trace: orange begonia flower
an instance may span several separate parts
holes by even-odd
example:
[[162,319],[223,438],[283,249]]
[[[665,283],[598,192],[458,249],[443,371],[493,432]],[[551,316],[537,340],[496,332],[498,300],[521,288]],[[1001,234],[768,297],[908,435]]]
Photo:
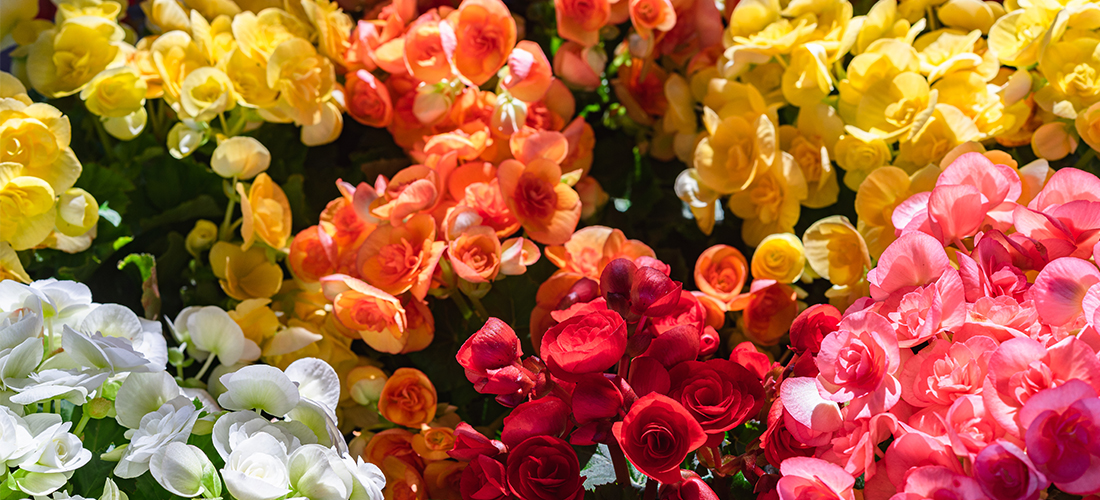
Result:
[[719,244],[709,248],[700,255],[695,264],[694,276],[697,287],[705,294],[717,300],[727,307],[739,296],[744,285],[748,274],[748,264],[746,259],[740,251],[731,246]]
[[675,10],[670,0],[629,0],[629,13],[634,28],[643,39],[648,39],[653,35],[653,31],[669,31],[675,26],[677,18]]
[[516,24],[505,4],[499,0],[464,0],[456,11],[451,13],[440,25],[444,51],[462,78],[471,86],[479,86],[493,77],[504,64],[508,56],[516,44],[517,32]]
[[402,303],[406,311],[408,322],[407,330],[408,340],[401,352],[402,354],[419,351],[427,348],[434,338],[435,324],[434,317],[424,301],[407,294],[403,296]]
[[421,470],[410,466],[404,462],[392,457],[385,457],[381,462],[380,467],[386,479],[386,485],[383,491],[383,500],[428,500],[428,494],[421,475]]
[[424,460],[429,462],[443,460],[449,458],[447,452],[454,448],[454,430],[446,427],[432,427],[424,426],[419,434],[414,435],[411,442],[412,449]]
[[391,295],[362,281],[346,275],[335,274],[322,278],[321,282],[326,298],[332,301],[334,314],[340,326],[357,332],[362,339],[376,351],[391,353],[400,353],[406,346],[409,339],[407,312],[398,299]]
[[654,123],[654,118],[663,116],[668,106],[668,101],[664,91],[664,84],[668,77],[667,73],[658,65],[649,60],[633,59],[630,64],[620,67],[618,78],[611,82],[616,94],[624,106],[629,117],[640,124],[645,125],[650,125]]
[[460,234],[450,243],[447,251],[450,262],[456,274],[461,278],[472,283],[482,283],[494,280],[499,272],[501,263],[501,244],[495,232],[491,227],[479,225],[467,229]]
[[509,144],[511,152],[515,159],[526,165],[537,158],[544,158],[560,165],[569,155],[569,141],[563,133],[549,130],[540,130],[526,126],[509,137]]
[[743,332],[753,342],[759,345],[766,346],[776,345],[788,331],[798,312],[796,293],[789,285],[771,280],[755,280],[748,294],[732,306],[731,310],[741,309],[743,313],[741,320]]
[[436,390],[426,375],[420,371],[412,368],[399,368],[388,379],[382,392],[378,405],[379,413],[386,419],[399,425],[416,428],[431,421],[435,417],[437,401]]
[[289,202],[283,190],[265,173],[261,173],[255,179],[250,188],[249,193],[245,196],[243,184],[238,183],[236,189],[241,198],[241,204],[243,220],[241,231],[244,242],[241,249],[248,250],[254,242],[255,237],[277,250],[283,249],[289,240],[292,223]]
[[385,458],[392,457],[418,470],[424,467],[424,461],[416,454],[411,445],[414,434],[406,429],[393,428],[382,431],[372,436],[360,455],[364,461],[378,465],[382,463]]
[[433,217],[426,214],[417,214],[410,218],[404,226],[395,226],[388,224],[382,224],[366,239],[359,251],[357,265],[360,276],[377,287],[391,294],[399,294],[408,291],[418,298],[423,299],[427,293],[433,271],[446,245],[443,241],[435,241],[436,229]]
[[580,217],[581,205],[578,195],[573,189],[561,182],[561,170],[557,163],[539,157],[526,165],[514,160],[505,160],[498,169],[498,177],[501,191],[508,206],[522,224],[530,238],[544,244],[561,244],[567,241],[575,229]]
[[368,126],[380,128],[388,126],[393,116],[393,107],[389,92],[386,86],[369,72],[365,70],[360,70],[353,72],[349,72],[345,77],[345,95],[346,107],[349,115],[358,122]]
[[558,34],[563,38],[573,41],[584,46],[595,46],[599,41],[599,30],[608,23],[611,13],[611,2],[607,0],[554,0],[554,9],[556,14]]
[[525,102],[536,102],[542,99],[548,90],[553,79],[552,68],[550,62],[539,45],[533,41],[525,40],[519,42],[510,55],[508,61],[508,71],[501,82],[501,86],[515,97]]
[[462,500],[460,484],[463,470],[468,466],[467,462],[445,460],[430,463],[426,466],[423,475],[423,480],[427,487],[429,498],[440,500]]
[[372,202],[370,211],[373,216],[384,220],[388,219],[391,225],[401,225],[410,216],[428,209],[434,205],[441,193],[437,173],[427,166],[421,165],[412,165],[400,171],[388,182],[384,182],[384,189],[380,192],[381,196]]
[[589,226],[576,231],[563,245],[546,247],[546,257],[562,270],[558,272],[571,272],[598,281],[605,266],[614,259],[625,258],[632,260],[642,257],[655,257],[654,251],[641,241],[627,239],[621,230],[603,226]]
[[291,243],[287,263],[295,277],[307,283],[316,283],[322,277],[336,272],[337,249],[332,242],[332,237],[317,226],[310,226],[297,234]]
[[408,29],[405,35],[405,63],[412,76],[429,84],[453,78],[454,74],[451,69],[450,64],[443,50],[439,27],[440,17],[437,11],[433,10],[419,17]]
[[586,176],[590,171],[593,160],[593,152],[596,142],[593,127],[582,117],[576,117],[562,132],[568,141],[569,147],[568,155],[561,163],[563,174],[575,171],[580,171],[580,177]]

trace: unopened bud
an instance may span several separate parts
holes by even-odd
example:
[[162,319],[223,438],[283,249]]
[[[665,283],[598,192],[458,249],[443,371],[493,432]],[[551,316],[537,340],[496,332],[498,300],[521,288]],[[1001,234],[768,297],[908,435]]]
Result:
[[366,406],[376,403],[379,399],[388,378],[382,370],[373,366],[359,366],[349,372],[347,381],[350,388],[349,391],[352,397],[358,404]]

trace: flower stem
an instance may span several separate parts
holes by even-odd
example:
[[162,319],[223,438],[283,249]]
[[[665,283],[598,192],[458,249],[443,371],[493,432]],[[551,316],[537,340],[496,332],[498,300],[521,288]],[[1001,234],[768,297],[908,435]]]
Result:
[[452,299],[458,307],[465,321],[468,321],[473,316],[473,312],[463,297],[464,294],[455,288],[450,295]]
[[472,295],[466,295],[470,303],[473,307],[480,319],[487,321],[489,317],[489,313],[481,301],[476,297]]
[[628,467],[625,454],[616,440],[611,440],[608,446],[615,472],[616,480],[620,487],[626,488],[631,485]]
[[90,419],[90,413],[86,412],[82,412],[82,417],[73,431],[73,434],[77,435],[82,437],[83,430]]
[[[236,200],[235,196],[233,194],[227,193],[229,199],[227,207],[219,233],[219,241],[229,241],[232,236],[232,232],[234,228],[232,224],[232,216],[234,211]],[[235,176],[232,180],[231,185],[235,186],[237,182],[237,178]]]
[[207,358],[204,364],[201,368],[195,378],[200,381],[212,364],[214,357],[215,357],[213,353],[210,353]]

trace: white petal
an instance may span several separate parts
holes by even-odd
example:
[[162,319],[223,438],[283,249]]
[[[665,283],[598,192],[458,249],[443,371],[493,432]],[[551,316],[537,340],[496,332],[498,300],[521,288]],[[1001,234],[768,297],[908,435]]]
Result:
[[142,331],[142,325],[137,315],[127,307],[115,304],[103,304],[95,308],[85,316],[77,329],[89,335],[99,331],[105,336],[120,337],[131,339]]
[[277,368],[267,365],[250,365],[239,370],[222,376],[219,380],[228,390],[217,399],[222,407],[235,410],[260,409],[272,415],[283,416],[298,404],[300,397],[297,389],[287,375]]
[[187,318],[187,330],[193,343],[196,348],[217,355],[221,364],[233,364],[240,360],[243,354],[245,337],[239,325],[221,308],[214,306],[207,306],[193,313]]
[[340,379],[334,369],[326,362],[317,358],[302,358],[290,364],[286,370],[287,376],[294,382],[298,384],[298,389],[301,396],[322,404],[328,408],[334,413],[339,402],[340,394]]
[[173,377],[166,372],[153,372],[149,373],[131,373],[122,384],[117,394],[115,402],[116,420],[120,424],[128,428],[135,429],[139,427],[142,418],[147,414],[157,410],[165,403],[179,396],[181,392]]
[[263,356],[277,356],[290,353],[296,351],[322,339],[323,336],[301,327],[288,327],[276,333],[272,339],[267,342],[263,352]]

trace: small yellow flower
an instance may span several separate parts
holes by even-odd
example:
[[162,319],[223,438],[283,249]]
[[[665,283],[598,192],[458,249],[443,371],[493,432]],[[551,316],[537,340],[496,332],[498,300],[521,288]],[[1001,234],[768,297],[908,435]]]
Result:
[[243,301],[252,298],[269,298],[277,293],[282,285],[283,277],[282,269],[276,264],[269,261],[263,247],[254,247],[244,252],[238,245],[219,240],[211,249],[209,257],[211,267],[226,294],[235,299]]
[[1002,64],[1019,68],[1025,68],[1037,62],[1048,38],[1057,40],[1065,28],[1064,19],[1059,19],[1059,10],[1042,4],[1035,4],[1026,8],[1012,11],[999,18],[989,30],[988,39],[989,46],[997,55]]
[[324,106],[335,86],[335,72],[331,61],[318,53],[313,45],[303,38],[291,38],[278,45],[268,60],[267,73],[267,85],[280,92],[279,102],[280,110],[288,115],[299,125],[314,125],[321,121]]
[[751,263],[751,271],[754,279],[763,279],[774,280],[784,283],[792,283],[796,281],[802,276],[806,263],[806,257],[802,242],[792,233],[777,233],[769,235],[763,239],[753,253]]
[[35,247],[48,237],[53,229],[56,215],[54,192],[48,183],[36,177],[20,176],[21,165],[13,163],[0,163],[0,219],[0,241],[7,241],[14,250],[23,250]]
[[57,12],[54,20],[60,25],[70,19],[83,16],[91,16],[100,17],[112,21],[116,21],[121,13],[123,7],[120,3],[113,1],[103,1],[99,2],[59,2],[57,5]]
[[776,161],[779,149],[776,127],[766,115],[761,114],[752,123],[740,116],[732,116],[720,121],[714,112],[706,107],[704,120],[710,135],[702,139],[696,147],[694,157],[694,166],[698,174],[698,178],[711,189],[723,194],[735,193],[747,188],[760,173],[771,168]]
[[338,3],[325,0],[311,0],[299,3],[304,8],[305,13],[318,36],[318,47],[321,53],[341,65],[345,65],[344,56],[350,44],[348,35],[355,26],[351,18],[340,9]]
[[827,56],[824,46],[816,43],[808,43],[800,46],[793,51],[789,64],[782,77],[782,90],[784,96],[790,104],[801,107],[812,105],[818,103],[832,92],[834,87],[831,73],[827,65]]
[[880,0],[875,3],[864,17],[851,52],[857,55],[866,51],[872,42],[882,38],[900,38],[906,36],[910,26],[908,20],[898,17],[898,0]]
[[841,136],[835,147],[836,159],[839,166],[845,170],[844,183],[849,189],[856,191],[865,178],[873,171],[878,168],[887,165],[891,162],[892,156],[888,145],[880,136],[865,132],[855,127],[849,126],[845,128],[845,135]]
[[1005,14],[1005,9],[1001,3],[992,1],[974,0],[949,0],[937,10],[937,16],[944,25],[953,28],[968,30],[978,30],[987,34],[995,21]]
[[85,234],[95,226],[99,219],[98,204],[93,196],[85,190],[78,188],[71,188],[60,195],[57,205],[56,230],[67,236],[76,237]]
[[212,222],[208,220],[199,220],[188,234],[185,241],[185,247],[190,254],[198,258],[199,253],[211,247],[218,238],[218,227]]
[[270,299],[264,298],[246,299],[238,304],[234,310],[228,311],[229,315],[242,329],[246,338],[261,346],[269,339],[274,336],[281,325],[274,311],[269,307]]
[[862,236],[846,217],[836,215],[819,220],[809,227],[803,237],[807,261],[815,273],[839,286],[850,286],[860,281],[871,267],[870,255],[866,244]]
[[1045,86],[1036,91],[1034,95],[1035,102],[1045,110],[1063,118],[1075,119],[1077,114],[1100,100],[1100,53],[1096,52],[1100,44],[1100,36],[1092,32],[1072,30],[1067,32],[1062,41],[1050,45],[1042,53],[1039,63],[1039,69],[1048,82]]
[[225,72],[232,82],[241,105],[254,108],[273,108],[278,102],[279,92],[268,85],[267,80],[267,60],[251,58],[238,47],[229,53],[227,57],[223,59]]
[[919,36],[914,43],[920,62],[921,72],[931,82],[956,71],[975,70],[981,72],[991,80],[1000,66],[993,52],[983,51],[993,59],[988,60],[976,53],[981,36],[981,31],[962,32],[950,29],[941,29]]
[[0,49],[5,49],[14,44],[13,33],[20,24],[34,20],[37,16],[39,12],[39,5],[37,0],[11,0],[0,3]]
[[0,281],[5,280],[13,280],[25,283],[30,283],[31,279],[25,270],[17,254],[8,242],[0,241]]
[[279,45],[285,41],[293,39],[308,39],[310,34],[308,28],[300,21],[286,11],[276,8],[267,8],[256,14],[249,12],[242,12],[234,17],[232,23],[233,35],[242,51],[249,57],[264,60],[268,59]]
[[154,33],[164,33],[176,30],[185,31],[190,31],[190,21],[188,12],[178,0],[143,0],[140,5],[146,16],[146,23]]
[[211,158],[211,166],[215,173],[225,178],[236,178],[240,180],[248,180],[267,170],[271,160],[270,152],[262,143],[254,138],[245,136],[237,136],[220,141]]
[[787,153],[782,153],[781,158],[773,167],[757,175],[748,188],[732,195],[729,201],[729,207],[734,214],[744,220],[742,227],[742,239],[750,246],[757,246],[768,234],[787,232],[791,232],[798,220],[801,209],[800,204],[807,196],[806,183],[792,156]]
[[854,124],[862,129],[891,140],[907,134],[914,127],[919,127],[931,112],[935,101],[930,93],[930,88],[926,79],[917,72],[903,72],[889,79],[882,80],[869,88],[866,95],[862,96],[857,109],[858,116]]
[[199,68],[207,66],[205,58],[198,47],[187,33],[180,31],[173,31],[157,37],[150,46],[150,51],[154,65],[159,75],[165,100],[170,104],[175,104],[179,102],[181,97],[181,84],[189,74]]
[[230,17],[223,15],[214,18],[213,22],[209,22],[196,10],[191,10],[191,34],[197,46],[211,64],[217,64],[225,60],[225,56],[236,47],[236,42],[233,36],[231,25],[232,21]]
[[980,139],[981,135],[972,120],[955,107],[947,104],[937,104],[928,120],[921,127],[912,129],[906,139],[901,142],[895,164],[909,172],[915,172],[926,165],[938,163],[946,154],[961,143]]
[[233,109],[236,105],[236,98],[232,83],[223,71],[213,67],[201,67],[191,72],[183,81],[180,88],[180,104],[183,112],[194,120],[206,122],[213,119],[223,112]]
[[63,97],[79,92],[98,73],[111,66],[121,63],[130,49],[123,41],[124,30],[114,21],[94,16],[82,16],[70,19],[55,28],[40,35],[35,43],[30,46],[27,62],[27,71],[31,85],[39,92],[49,98]]
[[1075,122],[1075,127],[1082,140],[1095,150],[1100,151],[1100,103],[1096,103],[1077,115]]
[[870,92],[872,87],[883,82],[892,81],[897,75],[907,72],[918,72],[920,67],[917,51],[905,41],[889,38],[883,38],[875,41],[862,53],[852,59],[846,70],[846,78],[838,83],[839,94],[838,111],[848,124],[856,123],[858,108],[862,99]]
[[135,112],[144,105],[147,91],[147,84],[133,68],[128,66],[121,66],[105,70],[96,75],[80,93],[81,98],[90,112],[102,117],[120,118]]
[[18,78],[11,74],[6,72],[0,71],[0,98],[7,98],[14,99],[24,104],[29,106],[32,102],[23,83]]
[[243,184],[238,183],[236,188],[241,197],[243,220],[241,232],[244,239],[243,249],[247,250],[252,246],[255,237],[277,250],[284,249],[290,236],[292,215],[287,197],[281,188],[265,173],[260,173],[250,187],[249,193],[245,197]]
[[241,7],[231,0],[187,0],[187,5],[199,13],[204,18],[208,20],[215,19],[221,16],[225,16],[231,19],[242,11]]
[[56,107],[43,103],[26,104],[16,99],[1,99],[0,104],[0,162],[18,163],[23,168],[17,175],[38,177],[48,183],[55,192],[62,192],[72,187],[82,170],[81,165],[70,148],[71,132],[69,120]]

